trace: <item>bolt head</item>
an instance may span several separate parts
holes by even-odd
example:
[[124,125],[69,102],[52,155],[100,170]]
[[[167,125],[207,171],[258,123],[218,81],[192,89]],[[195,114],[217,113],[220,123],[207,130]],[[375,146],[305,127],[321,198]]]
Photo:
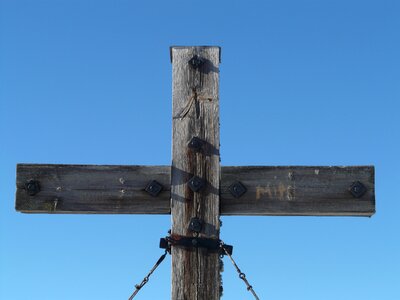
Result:
[[238,198],[240,197],[247,192],[247,189],[241,182],[237,181],[238,182],[233,183],[229,188],[230,193],[236,198]]
[[367,188],[359,181],[355,181],[357,182],[353,182],[349,189],[350,193],[354,196],[352,197],[358,198],[362,197],[367,191]]
[[202,189],[205,184],[203,180],[199,177],[197,176],[195,176],[191,178],[188,183],[189,188],[194,192],[197,192]]
[[189,148],[197,151],[201,150],[201,149],[203,145],[203,141],[197,137],[193,137],[190,141],[188,145]]
[[149,183],[146,187],[145,190],[147,192],[152,196],[155,197],[162,191],[163,187],[160,183],[155,180],[154,180],[150,182]]
[[189,225],[189,229],[194,232],[198,233],[201,232],[203,225],[203,221],[198,218],[192,218]]
[[204,64],[205,60],[205,59],[197,55],[195,55],[189,60],[189,64],[195,69],[198,69],[199,68]]
[[38,181],[33,179],[29,179],[25,184],[25,188],[28,195],[33,196],[40,192],[40,185]]

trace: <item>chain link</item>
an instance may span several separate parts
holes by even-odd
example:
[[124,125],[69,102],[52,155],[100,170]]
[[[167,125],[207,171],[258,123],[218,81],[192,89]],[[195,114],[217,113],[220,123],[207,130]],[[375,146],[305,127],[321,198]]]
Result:
[[135,290],[129,298],[129,300],[131,300],[136,296],[139,291],[149,280],[149,278],[151,275],[157,268],[165,258],[168,253],[168,250],[165,250],[164,254],[160,257],[147,275],[142,281],[140,284],[136,284],[135,287],[136,288]]
[[242,281],[243,280],[247,287],[247,290],[251,292],[253,295],[255,299],[259,300],[259,298],[255,292],[253,288],[248,281],[245,274],[241,271],[231,255],[229,253],[226,248],[224,243],[221,240],[221,248],[224,252],[230,259],[232,263],[236,269],[239,275],[239,277]]

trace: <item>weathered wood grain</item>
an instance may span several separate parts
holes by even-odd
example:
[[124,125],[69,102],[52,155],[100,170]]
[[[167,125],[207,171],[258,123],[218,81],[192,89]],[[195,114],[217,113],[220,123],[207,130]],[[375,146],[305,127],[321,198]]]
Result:
[[[170,166],[108,166],[86,165],[52,165],[18,164],[17,171],[16,211],[32,213],[97,213],[140,214],[170,214]],[[157,197],[152,196],[144,190],[148,183],[154,179],[163,185],[163,189]],[[37,180],[40,185],[40,193],[29,197],[24,184],[31,179]]]
[[[171,50],[173,70],[173,114],[171,191],[172,235],[192,236],[196,235],[188,229],[191,218],[197,217],[204,222],[203,229],[197,236],[219,239],[219,206],[220,168],[219,145],[219,63],[220,51],[219,47],[173,47]],[[207,249],[199,248],[191,250],[176,247],[172,247],[172,299],[209,300],[215,300],[220,299],[220,270],[219,255],[215,253],[208,253]],[[194,175],[204,179],[205,187],[195,193],[188,187],[188,182]],[[205,142],[200,152],[189,148],[188,144],[194,136]],[[204,59],[204,64],[196,69],[187,63],[196,55]]]
[[[372,216],[375,212],[374,166],[333,167],[313,166],[286,166],[282,167],[247,166],[243,167],[223,167],[221,183],[221,215],[287,215],[310,216]],[[349,188],[355,181],[360,181],[367,189],[366,193],[360,198],[356,198],[350,193]],[[247,188],[247,192],[239,198],[233,197],[228,188],[236,181],[240,182]]]
[[[228,167],[221,167],[221,215],[287,215],[310,216],[370,216],[375,213],[374,170],[372,166],[329,167],[325,166],[282,166],[278,167],[258,166]],[[27,213],[96,213],[139,214],[170,214],[170,166],[107,166],[85,165],[53,165],[19,164],[17,170],[16,210]],[[164,190],[155,198],[143,190],[150,180],[156,180],[164,185]],[[354,198],[348,189],[354,181],[361,181],[367,188],[367,192],[360,198]],[[239,198],[232,197],[228,187],[237,180],[247,187],[247,192]],[[30,178],[40,181],[41,190],[36,196],[29,196],[25,189],[25,184]],[[53,205],[57,199],[57,206]]]

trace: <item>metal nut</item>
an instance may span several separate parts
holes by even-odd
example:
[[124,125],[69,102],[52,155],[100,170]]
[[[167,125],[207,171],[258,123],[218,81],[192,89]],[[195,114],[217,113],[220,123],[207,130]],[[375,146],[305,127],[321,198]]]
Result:
[[155,197],[162,191],[163,187],[160,183],[155,180],[153,180],[146,186],[145,191],[149,193],[151,196]]
[[199,177],[197,176],[195,176],[191,178],[188,183],[189,188],[194,192],[197,192],[203,188],[205,184],[203,180]]
[[367,191],[367,189],[360,181],[356,181],[352,183],[349,189],[350,193],[354,196],[352,197],[358,198],[362,197]]
[[238,198],[240,197],[247,192],[247,189],[241,182],[237,181],[236,182],[232,184],[229,188],[230,193],[236,198]]
[[25,184],[25,188],[28,195],[33,196],[40,192],[40,186],[39,181],[33,179],[29,179]]
[[201,232],[203,225],[203,221],[201,219],[197,218],[192,218],[189,225],[189,229],[194,232],[198,233]]
[[189,148],[194,150],[196,151],[200,151],[203,146],[203,141],[197,137],[193,137],[188,144],[188,146]]
[[195,55],[190,59],[188,63],[195,69],[197,69],[201,67],[205,62],[205,59],[201,57],[196,54],[197,55]]

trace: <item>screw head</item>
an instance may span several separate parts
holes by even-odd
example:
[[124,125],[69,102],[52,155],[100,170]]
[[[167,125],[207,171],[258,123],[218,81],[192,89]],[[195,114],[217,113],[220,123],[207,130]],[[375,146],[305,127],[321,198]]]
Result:
[[28,195],[33,196],[40,192],[40,185],[38,181],[33,179],[29,179],[25,184],[25,188]]
[[189,148],[197,151],[201,150],[201,149],[203,145],[203,141],[197,137],[193,137],[188,144],[188,146]]
[[201,232],[203,225],[203,223],[201,219],[197,218],[192,218],[189,225],[189,229],[194,232],[198,233]]
[[349,189],[350,193],[356,198],[360,198],[361,197],[366,193],[367,189],[360,181],[357,181],[353,182]]
[[204,181],[199,177],[197,176],[195,176],[191,178],[188,183],[189,188],[194,192],[197,192],[202,189],[204,185]]
[[155,180],[153,180],[146,186],[145,191],[149,193],[151,196],[155,197],[162,191],[163,187],[160,183]]
[[230,193],[236,198],[238,198],[240,197],[247,192],[247,189],[241,182],[237,181],[233,183],[229,188]]
[[205,59],[197,55],[194,55],[189,61],[188,63],[195,69],[197,69],[201,67],[205,62]]

